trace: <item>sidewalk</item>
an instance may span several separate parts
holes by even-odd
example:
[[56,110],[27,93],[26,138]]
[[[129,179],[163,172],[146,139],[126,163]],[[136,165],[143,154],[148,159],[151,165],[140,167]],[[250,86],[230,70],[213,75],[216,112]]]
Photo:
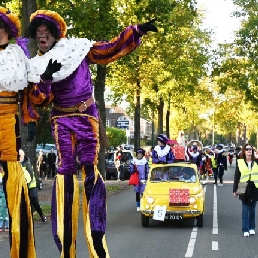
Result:
[[[46,180],[44,178],[42,181],[43,185],[43,189],[42,190],[38,190],[38,196],[40,205],[48,204],[52,204],[51,203],[52,190],[54,182],[54,178],[50,178]],[[126,189],[130,187],[128,184],[128,180],[118,182],[115,180],[106,180],[105,182],[106,186],[121,186]],[[77,175],[77,176],[79,183],[79,187],[82,187],[82,181],[81,174]],[[81,198],[81,195],[80,196]]]

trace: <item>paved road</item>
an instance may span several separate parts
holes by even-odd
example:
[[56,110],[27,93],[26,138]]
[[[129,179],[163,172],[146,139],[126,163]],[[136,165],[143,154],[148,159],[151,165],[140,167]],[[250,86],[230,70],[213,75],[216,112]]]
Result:
[[[196,220],[188,220],[181,222],[161,222],[150,220],[150,228],[142,228],[140,220],[140,213],[136,211],[135,202],[135,195],[132,188],[111,196],[107,200],[108,211],[107,232],[107,241],[111,258],[166,258],[170,257],[177,258],[191,257],[196,258],[258,258],[258,235],[247,238],[243,238],[241,230],[241,202],[232,196],[232,187],[234,172],[234,167],[226,171],[224,186],[222,187],[212,185],[213,179],[209,179],[206,189],[206,210],[204,218],[204,228],[198,228],[195,226]],[[52,239],[50,222],[45,224],[41,223],[35,223],[35,232],[38,258],[45,258],[60,257]],[[82,258],[89,257],[85,243],[81,215],[78,223],[80,222],[77,240],[77,258]],[[8,258],[8,239],[0,241],[0,258]]]

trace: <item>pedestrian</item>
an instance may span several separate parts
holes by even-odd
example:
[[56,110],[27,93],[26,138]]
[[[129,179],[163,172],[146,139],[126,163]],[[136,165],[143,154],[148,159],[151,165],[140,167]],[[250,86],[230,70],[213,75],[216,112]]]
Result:
[[[21,146],[21,139],[19,127],[18,104],[18,92],[22,92],[27,86],[27,58],[22,48],[17,44],[11,43],[10,39],[14,39],[20,44],[25,42],[19,39],[21,28],[21,24],[18,16],[12,13],[4,7],[0,7],[0,70],[1,72],[0,81],[0,158],[4,172],[4,176],[2,180],[8,209],[10,217],[9,226],[10,257],[14,258],[32,258],[36,257],[34,239],[33,220],[31,212],[29,199],[26,181],[21,179],[24,173],[18,160],[18,151]],[[22,106],[21,118],[22,122],[27,124],[28,130],[28,141],[33,141],[34,132],[30,122],[36,123],[38,116],[32,116],[26,106]]]
[[138,185],[136,185],[134,186],[134,190],[136,194],[136,207],[137,211],[140,211],[140,199],[145,189],[146,183],[147,178],[148,180],[149,167],[147,159],[145,157],[145,150],[141,148],[140,148],[136,150],[136,158],[133,158],[133,159],[130,165],[130,174],[137,173],[139,174],[139,180]]
[[217,155],[217,159],[218,175],[219,181],[218,186],[223,186],[223,181],[224,171],[228,170],[227,169],[227,154],[225,150],[224,150],[222,145],[220,144],[218,145],[217,146],[217,150],[216,148],[215,152]]
[[212,183],[217,185],[218,173],[217,158],[217,156],[215,152],[212,152],[210,153],[211,157],[211,165],[214,178],[214,183]]
[[152,163],[155,164],[169,164],[173,162],[175,158],[170,146],[167,143],[169,140],[167,136],[163,134],[159,134],[157,138],[157,143],[158,143],[154,148],[154,149],[152,153]]
[[118,155],[117,156],[115,162],[115,166],[117,170],[117,181],[120,182],[121,181],[120,176],[121,161],[122,156],[120,152],[116,154]]
[[3,179],[4,173],[2,164],[0,164],[0,232],[5,231],[5,232],[9,232],[9,217],[8,212],[5,195],[3,188]]
[[[255,212],[256,206],[258,199],[258,160],[254,156],[254,151],[252,146],[248,143],[243,146],[239,159],[237,161],[235,172],[233,188],[233,195],[239,198],[242,202],[242,232],[245,237],[249,237],[249,235],[255,235],[255,216],[256,216]],[[247,185],[245,193],[241,195],[237,194],[238,186],[239,182],[247,182]]]
[[44,176],[46,181],[47,177],[47,159],[45,154],[42,149],[41,151],[40,149],[39,154],[37,161],[37,170],[39,174],[40,179],[42,179]]
[[230,149],[228,155],[228,160],[231,168],[233,159],[234,154],[234,150],[232,149]]
[[30,100],[41,106],[46,106],[52,102],[51,125],[58,153],[58,167],[55,179],[52,198],[52,230],[55,242],[62,256],[69,257],[75,257],[77,228],[79,205],[79,188],[76,176],[76,155],[78,155],[82,170],[83,192],[84,196],[83,203],[84,224],[88,248],[91,257],[109,257],[105,239],[106,223],[106,193],[104,181],[97,168],[99,144],[99,118],[98,111],[93,98],[93,87],[89,68],[89,64],[108,64],[128,54],[140,45],[141,37],[149,31],[158,31],[153,20],[146,23],[127,27],[120,35],[109,42],[105,41],[94,42],[84,38],[65,38],[67,27],[62,17],[57,12],[46,10],[39,10],[31,15],[29,31],[32,38],[36,38],[39,48],[38,54],[33,58],[29,60],[30,67],[27,79],[33,84],[30,93]]
[[198,148],[196,144],[191,147],[192,148],[187,148],[187,152],[186,154],[187,160],[188,160],[193,163],[197,165],[198,171],[200,171],[201,162],[202,158],[201,159],[201,154],[198,150]]
[[51,148],[51,150],[48,154],[47,159],[48,171],[48,175],[49,179],[51,177],[53,178],[55,176],[56,172],[56,157],[57,159],[55,152],[54,153],[54,148]]
[[41,207],[38,201],[37,194],[37,184],[35,174],[32,166],[28,159],[28,157],[26,157],[24,152],[21,148],[19,151],[19,156],[21,165],[26,176],[26,172],[27,173],[30,175],[29,180],[26,180],[28,185],[29,196],[30,200],[31,208],[35,207],[34,208],[38,213],[42,221],[42,222],[46,222],[47,220],[46,216],[44,215]]

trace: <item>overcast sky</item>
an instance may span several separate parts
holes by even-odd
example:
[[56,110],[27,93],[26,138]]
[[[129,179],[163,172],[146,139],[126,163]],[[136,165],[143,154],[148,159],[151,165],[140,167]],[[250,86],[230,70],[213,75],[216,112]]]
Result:
[[211,28],[215,32],[216,36],[214,39],[218,42],[216,43],[232,42],[234,35],[234,31],[240,27],[240,20],[232,16],[232,12],[237,9],[235,5],[234,7],[232,0],[197,0],[198,8],[203,8],[206,12],[206,18],[204,23],[204,27]]

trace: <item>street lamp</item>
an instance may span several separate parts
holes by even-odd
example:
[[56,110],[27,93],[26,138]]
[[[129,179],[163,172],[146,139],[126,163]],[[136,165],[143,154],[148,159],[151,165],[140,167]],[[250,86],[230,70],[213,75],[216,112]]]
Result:
[[215,128],[214,117],[215,110],[214,108],[212,115],[213,116],[212,119],[212,145],[214,145],[214,139],[215,134],[215,130],[214,126]]
[[212,145],[214,145],[215,139],[215,108],[213,108],[209,113],[209,115],[212,115]]

